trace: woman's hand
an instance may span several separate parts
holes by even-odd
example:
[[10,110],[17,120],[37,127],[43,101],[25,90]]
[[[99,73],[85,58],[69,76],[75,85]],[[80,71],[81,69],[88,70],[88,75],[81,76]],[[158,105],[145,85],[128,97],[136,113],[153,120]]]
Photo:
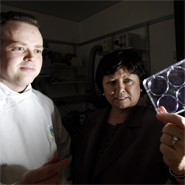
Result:
[[[179,115],[167,113],[163,107],[160,107],[160,113],[157,114],[157,119],[165,123],[166,124],[163,128],[162,133],[163,133],[160,140],[161,142],[160,151],[162,152],[164,161],[169,167],[173,172],[176,175],[180,176],[185,174],[185,118]],[[180,183],[184,183],[184,179],[178,179],[176,180]],[[177,139],[177,140],[173,142],[173,139],[174,135]]]

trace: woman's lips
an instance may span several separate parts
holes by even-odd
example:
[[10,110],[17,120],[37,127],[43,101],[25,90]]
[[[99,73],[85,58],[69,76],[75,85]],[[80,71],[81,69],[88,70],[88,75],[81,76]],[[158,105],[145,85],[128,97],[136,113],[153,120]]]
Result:
[[120,97],[118,98],[115,99],[122,101],[120,100],[124,100],[128,98],[129,97]]

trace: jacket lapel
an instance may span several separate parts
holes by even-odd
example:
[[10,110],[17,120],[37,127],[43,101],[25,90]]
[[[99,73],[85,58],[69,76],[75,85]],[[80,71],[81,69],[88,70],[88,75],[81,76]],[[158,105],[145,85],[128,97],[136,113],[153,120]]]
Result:
[[93,178],[107,167],[123,153],[132,143],[136,138],[135,137],[132,133],[131,129],[133,129],[130,127],[137,127],[141,126],[141,122],[142,116],[144,112],[143,102],[141,101],[139,101],[137,105],[133,108],[131,112],[125,121],[121,125],[118,131],[115,136],[115,137],[112,141],[102,157],[98,163],[95,170]]
[[88,183],[91,177],[92,179],[92,175],[94,170],[94,158],[96,155],[98,145],[101,137],[102,131],[107,120],[107,116],[108,116],[110,111],[110,107],[109,107],[104,109],[100,112],[102,113],[98,115],[98,119],[94,118],[96,119],[93,121],[95,125],[91,131],[88,137],[88,145],[86,147],[86,151],[84,157],[84,171],[85,177]]

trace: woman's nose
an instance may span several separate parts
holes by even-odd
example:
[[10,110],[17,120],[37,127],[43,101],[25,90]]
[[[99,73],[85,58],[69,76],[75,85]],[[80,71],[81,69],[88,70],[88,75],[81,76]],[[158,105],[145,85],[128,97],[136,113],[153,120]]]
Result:
[[116,90],[116,93],[120,93],[125,92],[125,86],[123,82],[119,82],[121,83],[118,83]]

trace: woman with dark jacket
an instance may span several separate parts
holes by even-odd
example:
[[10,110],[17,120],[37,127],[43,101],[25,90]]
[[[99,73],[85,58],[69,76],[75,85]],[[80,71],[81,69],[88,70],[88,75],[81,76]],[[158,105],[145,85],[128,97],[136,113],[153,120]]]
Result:
[[[174,183],[184,183],[185,173],[184,134],[185,133],[184,118],[179,116],[166,113],[162,113],[156,116],[156,113],[154,109],[146,105],[140,96],[141,89],[140,86],[145,70],[138,53],[133,50],[120,50],[108,54],[102,58],[98,66],[96,74],[96,82],[103,95],[109,103],[108,107],[95,111],[86,118],[82,134],[81,140],[76,150],[73,161],[73,180],[74,184],[164,184],[168,181]],[[179,139],[172,144],[173,136]],[[165,127],[163,122],[168,122]]]

